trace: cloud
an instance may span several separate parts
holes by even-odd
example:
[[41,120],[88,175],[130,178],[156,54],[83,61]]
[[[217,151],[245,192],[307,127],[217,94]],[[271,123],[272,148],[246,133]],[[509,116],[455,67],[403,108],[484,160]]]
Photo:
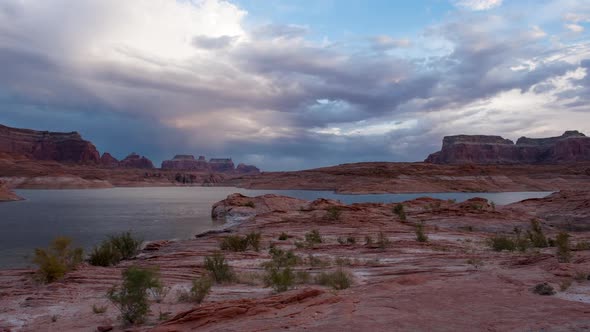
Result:
[[475,11],[489,10],[493,8],[501,6],[504,0],[454,0],[454,4],[459,7]]
[[[255,162],[264,169],[293,169],[367,160],[416,161],[439,148],[441,136],[459,133],[499,133],[515,139],[514,132],[558,135],[564,127],[590,131],[587,119],[590,79],[587,74],[590,48],[585,41],[558,40],[543,21],[521,19],[516,25],[514,16],[467,11],[453,12],[412,39],[397,39],[387,35],[362,40],[362,47],[344,42],[324,43],[313,37],[313,27],[279,23],[267,24],[244,23],[247,12],[225,0],[172,1],[110,0],[66,1],[4,0],[0,7],[0,123],[43,129],[78,130],[104,150],[110,150],[120,157],[134,150],[159,161],[180,152],[218,156],[230,155],[237,161]],[[560,11],[539,8],[553,23],[562,21],[575,7],[569,6]],[[476,10],[484,2],[469,2]],[[67,5],[74,6],[70,12],[59,9]],[[584,19],[576,16],[572,22]]]
[[580,33],[584,31],[584,27],[580,25],[576,24],[565,24],[565,27],[569,30],[575,33]]

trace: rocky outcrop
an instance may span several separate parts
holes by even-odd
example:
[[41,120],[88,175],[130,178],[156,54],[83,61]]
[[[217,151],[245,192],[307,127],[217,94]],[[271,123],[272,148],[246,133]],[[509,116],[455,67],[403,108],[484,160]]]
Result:
[[75,132],[65,133],[58,132],[38,131],[26,129],[18,129],[0,125],[0,153],[5,153],[13,155],[22,156],[32,159],[39,160],[52,160],[60,162],[86,163],[97,164],[100,160],[100,156],[95,146],[90,142],[82,139],[79,133]]
[[167,170],[201,171],[220,173],[256,174],[261,172],[257,167],[240,163],[236,168],[231,158],[212,158],[208,163],[203,155],[197,159],[192,155],[176,155],[173,159],[164,161],[162,163],[162,169]]
[[16,201],[21,200],[24,199],[17,195],[8,188],[4,183],[0,181],[0,202],[11,201]]
[[105,152],[102,156],[100,160],[100,164],[105,167],[111,168],[115,168],[119,166],[119,161],[110,154],[111,153]]
[[162,162],[162,169],[181,170],[209,171],[209,165],[204,156],[199,156],[198,160],[192,155],[177,155],[171,160],[167,160]]
[[444,136],[442,150],[432,154],[424,161],[429,163],[444,164],[464,164],[468,163],[479,164],[547,164],[569,162],[590,161],[590,138],[577,131],[567,131],[559,137],[541,138],[537,139],[522,137],[515,144],[510,140],[497,136],[470,135]]
[[152,161],[147,158],[143,156],[141,156],[135,153],[133,153],[129,155],[119,163],[119,167],[128,168],[149,169],[153,169],[154,167]]

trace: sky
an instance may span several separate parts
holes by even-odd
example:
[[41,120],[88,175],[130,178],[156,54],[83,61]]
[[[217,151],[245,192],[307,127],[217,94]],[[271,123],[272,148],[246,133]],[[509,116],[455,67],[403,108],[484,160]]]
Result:
[[491,134],[507,138],[556,136],[573,129],[590,134],[590,0],[423,0],[407,1],[373,0],[0,0],[0,125],[55,131],[78,131],[101,150],[121,159],[133,151],[149,157],[157,164],[177,154],[204,155],[208,157],[232,157],[236,163],[253,164],[266,171],[302,169],[363,161],[420,161],[441,147],[442,136],[460,134]]

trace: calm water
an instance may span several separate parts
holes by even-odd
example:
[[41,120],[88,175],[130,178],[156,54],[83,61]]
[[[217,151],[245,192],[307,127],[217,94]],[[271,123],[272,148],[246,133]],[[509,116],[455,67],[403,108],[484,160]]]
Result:
[[0,203],[0,267],[21,267],[29,265],[29,255],[35,247],[45,247],[55,236],[68,236],[75,240],[78,245],[89,249],[109,235],[130,230],[145,240],[168,239],[183,239],[192,238],[194,234],[223,226],[222,222],[214,222],[209,218],[212,204],[237,191],[249,196],[273,193],[311,200],[321,197],[340,200],[348,204],[358,202],[397,202],[425,196],[462,201],[476,196],[487,198],[498,204],[507,204],[528,198],[545,197],[549,192],[474,193],[396,194],[370,195],[342,195],[323,191],[283,190],[252,190],[216,187],[167,187],[165,188],[124,188],[85,190],[16,190],[26,201],[6,203]]

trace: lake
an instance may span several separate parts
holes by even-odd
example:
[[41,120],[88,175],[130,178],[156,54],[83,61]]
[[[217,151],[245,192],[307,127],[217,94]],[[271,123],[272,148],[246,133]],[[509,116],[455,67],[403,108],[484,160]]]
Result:
[[493,201],[497,204],[507,204],[529,198],[543,198],[551,192],[466,193],[390,194],[362,195],[345,195],[324,191],[286,190],[253,190],[225,187],[160,187],[156,188],[123,188],[80,190],[16,190],[17,194],[27,199],[20,202],[0,203],[0,268],[29,266],[30,255],[35,247],[46,247],[51,240],[58,236],[67,236],[73,238],[76,244],[88,250],[108,236],[129,230],[145,240],[172,239],[188,239],[201,232],[223,227],[224,223],[211,220],[210,213],[213,204],[236,192],[251,196],[273,193],[311,200],[322,197],[339,200],[347,204],[359,202],[398,202],[425,196],[443,199],[455,199],[460,202],[473,197],[482,197]]

